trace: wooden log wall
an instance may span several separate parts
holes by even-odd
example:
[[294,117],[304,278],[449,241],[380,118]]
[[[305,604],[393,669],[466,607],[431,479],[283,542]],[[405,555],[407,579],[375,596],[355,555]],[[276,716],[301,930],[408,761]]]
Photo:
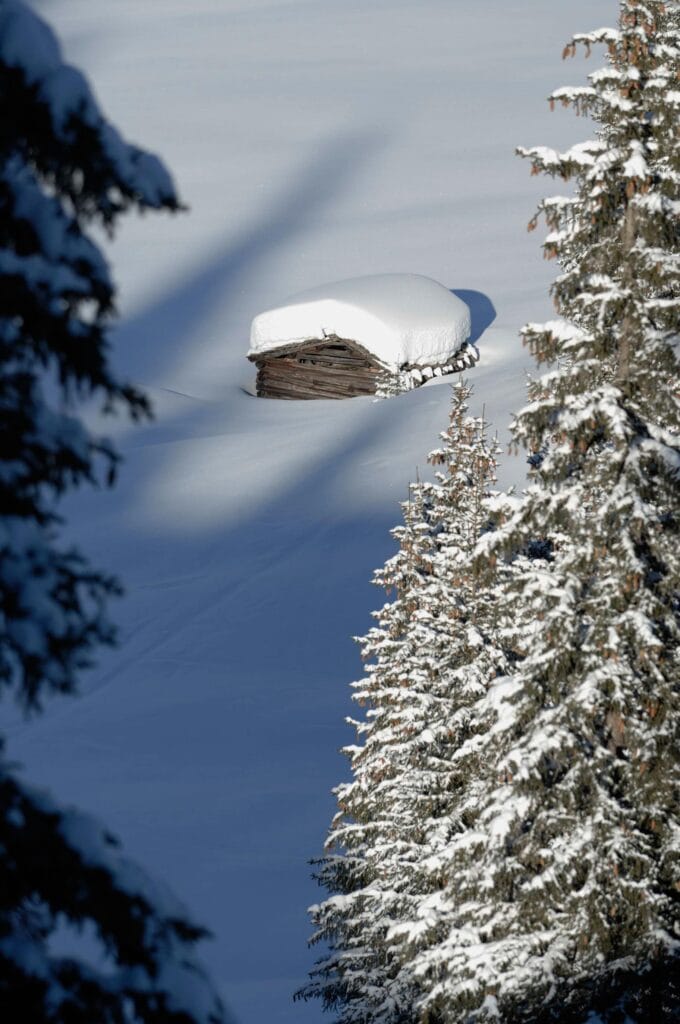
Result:
[[322,342],[305,345],[292,351],[287,349],[282,353],[271,352],[255,359],[258,371],[256,384],[257,396],[284,399],[342,399],[375,393],[377,378],[382,368],[366,354],[340,339],[327,339]]

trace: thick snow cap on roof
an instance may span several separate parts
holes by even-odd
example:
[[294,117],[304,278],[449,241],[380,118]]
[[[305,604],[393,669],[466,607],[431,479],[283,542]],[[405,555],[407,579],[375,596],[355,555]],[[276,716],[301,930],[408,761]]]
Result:
[[298,294],[279,307],[259,314],[252,322],[249,356],[253,356],[283,347],[331,335],[356,342],[387,367],[396,369],[404,365],[437,365],[445,363],[459,350],[470,334],[470,312],[466,304],[433,279],[414,274],[387,274],[350,279],[325,285]]

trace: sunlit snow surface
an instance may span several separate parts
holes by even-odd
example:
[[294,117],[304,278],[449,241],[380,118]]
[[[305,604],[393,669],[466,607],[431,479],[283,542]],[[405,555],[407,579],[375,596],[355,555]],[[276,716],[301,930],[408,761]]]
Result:
[[[114,340],[116,364],[152,391],[157,417],[147,428],[108,423],[127,460],[115,492],[84,494],[66,505],[72,539],[125,580],[127,595],[118,606],[122,645],[84,679],[82,700],[55,703],[44,717],[10,727],[9,755],[24,762],[30,779],[97,815],[124,840],[126,852],[160,875],[216,934],[203,955],[241,1024],[318,1024],[321,1007],[291,1003],[315,955],[306,949],[306,906],[319,897],[306,860],[319,854],[334,805],[329,791],[347,771],[336,749],[353,738],[342,718],[350,711],[348,684],[361,670],[350,636],[366,630],[381,595],[367,581],[394,546],[387,532],[446,420],[449,390],[445,381],[389,401],[280,402],[253,399],[242,390],[255,376],[245,357],[252,318],[295,293],[328,281],[385,273],[421,273],[452,289],[469,305],[481,362],[468,374],[476,389],[473,412],[486,411],[505,443],[510,412],[524,403],[525,356],[516,334],[522,322],[552,315],[547,289],[554,267],[542,262],[538,235],[524,231],[539,196],[552,189],[512,155],[516,144],[563,147],[584,137],[588,124],[547,108],[544,98],[558,84],[581,84],[596,62],[559,62],[568,35],[616,17],[614,0],[477,0],[169,0],[43,1],[35,6],[55,25],[68,59],[87,71],[102,107],[126,136],[165,156],[191,209],[187,215],[133,219],[109,252],[121,290],[122,323]],[[503,464],[502,483],[522,480],[523,460],[512,455]]]
[[463,301],[437,282],[419,274],[386,274],[366,276],[319,286],[295,296],[276,309],[266,311],[256,316],[251,327],[250,353],[255,354],[272,350],[290,344],[332,335],[357,342],[384,365],[396,370],[404,365],[435,366],[453,357],[470,335],[471,324],[469,308]]

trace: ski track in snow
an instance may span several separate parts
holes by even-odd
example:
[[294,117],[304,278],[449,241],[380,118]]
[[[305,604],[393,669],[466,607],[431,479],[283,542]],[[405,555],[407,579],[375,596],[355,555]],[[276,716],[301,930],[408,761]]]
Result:
[[[388,530],[399,521],[398,503],[447,422],[448,390],[445,380],[387,402],[283,403],[255,400],[243,392],[254,374],[245,358],[251,317],[289,295],[325,282],[374,273],[423,273],[468,296],[482,360],[467,376],[475,386],[473,413],[485,411],[505,443],[511,411],[523,405],[527,360],[516,333],[524,320],[550,316],[548,285],[554,268],[542,262],[538,237],[524,231],[538,198],[551,189],[513,155],[515,144],[565,146],[586,136],[588,124],[548,110],[544,97],[559,84],[580,84],[595,64],[558,59],[569,34],[616,17],[614,0],[520,2],[443,0],[327,0],[167,0],[123,0],[108,6],[77,0],[44,0],[35,5],[55,26],[69,59],[86,71],[107,114],[127,137],[161,153],[177,178],[189,215],[132,219],[110,250],[124,315],[113,342],[117,366],[151,390],[157,420],[145,427],[106,423],[127,459],[114,492],[81,494],[65,503],[70,537],[126,583],[126,597],[113,608],[123,642],[83,679],[81,700],[56,702],[29,723],[4,708],[9,755],[24,763],[31,779],[98,816],[124,841],[126,851],[167,881],[215,935],[202,954],[240,1024],[320,1022],[321,1008],[291,1001],[317,954],[306,949],[308,905],[319,896],[306,861],[320,853],[334,805],[329,791],[347,772],[336,750],[348,740],[349,682],[361,673],[352,637],[367,630],[370,610],[384,600],[369,578],[394,548]],[[522,483],[523,459],[508,457],[500,483]]]

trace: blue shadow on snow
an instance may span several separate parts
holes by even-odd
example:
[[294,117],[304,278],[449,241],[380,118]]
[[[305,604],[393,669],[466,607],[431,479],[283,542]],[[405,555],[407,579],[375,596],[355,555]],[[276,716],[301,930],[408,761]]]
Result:
[[481,336],[496,318],[496,310],[492,302],[487,295],[475,290],[461,289],[450,289],[451,293],[467,304],[471,313],[471,334],[469,339],[470,343],[476,343]]

